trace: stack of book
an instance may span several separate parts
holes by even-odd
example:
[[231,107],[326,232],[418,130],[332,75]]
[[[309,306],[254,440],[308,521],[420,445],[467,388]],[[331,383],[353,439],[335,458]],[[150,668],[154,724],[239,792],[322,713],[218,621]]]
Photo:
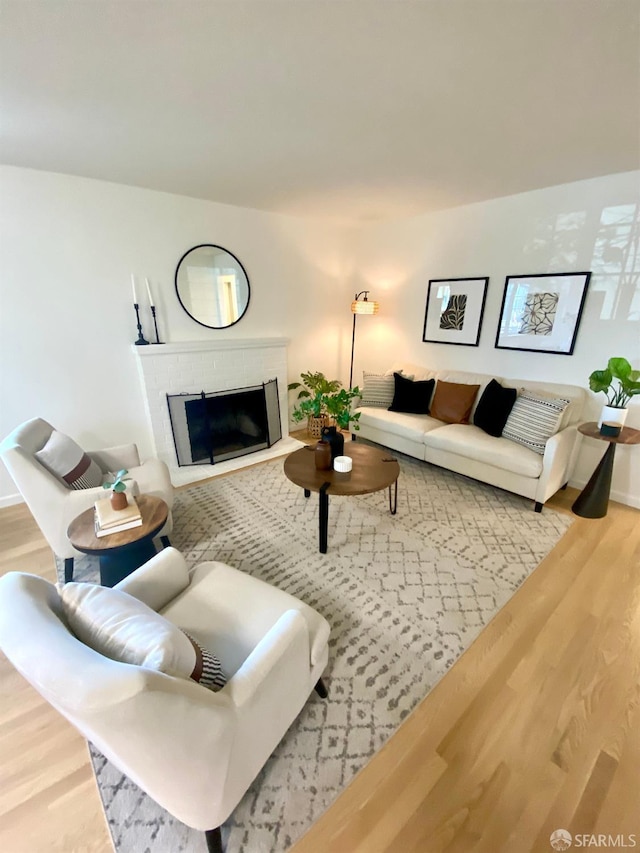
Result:
[[95,504],[95,535],[100,538],[111,534],[128,530],[142,525],[142,519],[140,511],[134,497],[128,496],[128,506],[121,510],[114,510],[111,505],[110,498],[98,500]]

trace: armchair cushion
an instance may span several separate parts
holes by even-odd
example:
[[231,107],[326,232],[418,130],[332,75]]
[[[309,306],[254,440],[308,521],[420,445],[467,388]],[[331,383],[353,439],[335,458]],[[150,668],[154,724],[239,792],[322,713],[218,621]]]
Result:
[[123,591],[88,583],[70,583],[57,585],[64,613],[70,628],[81,641],[96,651],[114,660],[152,669],[181,678],[190,678],[211,690],[218,690],[225,686],[226,676],[216,655],[204,648],[189,634],[183,631],[143,602]]
[[103,473],[100,467],[78,444],[65,434],[54,429],[43,447],[34,453],[35,458],[49,471],[63,481],[67,487],[78,490],[100,486],[103,480]]

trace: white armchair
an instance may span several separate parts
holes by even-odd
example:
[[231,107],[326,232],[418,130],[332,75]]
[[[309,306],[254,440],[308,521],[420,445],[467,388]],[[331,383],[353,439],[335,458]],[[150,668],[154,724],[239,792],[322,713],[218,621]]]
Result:
[[[73,578],[73,559],[81,554],[69,542],[66,532],[71,521],[82,512],[92,507],[97,499],[105,498],[105,491],[100,487],[74,490],[44,467],[34,456],[46,444],[54,430],[53,426],[41,418],[34,418],[17,427],[0,445],[0,455],[54,554],[65,561],[65,581]],[[126,468],[132,481],[134,494],[149,494],[163,499],[169,507],[168,521],[159,534],[167,544],[172,525],[173,488],[167,466],[158,459],[150,459],[141,464],[136,444],[131,444],[87,453],[98,465],[104,474]]]
[[229,678],[224,688],[216,693],[192,681],[106,658],[77,639],[66,626],[57,588],[38,576],[15,572],[0,578],[0,648],[23,676],[120,770],[177,819],[206,833],[209,850],[222,851],[220,825],[228,818],[315,688],[323,698],[327,695],[320,678],[328,660],[329,625],[321,615],[291,595],[219,562],[203,563],[189,573],[180,552],[168,547],[115,587],[139,599],[194,636],[205,647],[218,656]]

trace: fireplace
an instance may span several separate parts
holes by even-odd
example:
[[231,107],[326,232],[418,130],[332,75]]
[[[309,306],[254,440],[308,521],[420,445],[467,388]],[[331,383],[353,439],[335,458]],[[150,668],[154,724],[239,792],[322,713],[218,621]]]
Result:
[[256,386],[212,392],[166,394],[178,466],[209,464],[225,461],[270,447],[282,437],[277,378]]

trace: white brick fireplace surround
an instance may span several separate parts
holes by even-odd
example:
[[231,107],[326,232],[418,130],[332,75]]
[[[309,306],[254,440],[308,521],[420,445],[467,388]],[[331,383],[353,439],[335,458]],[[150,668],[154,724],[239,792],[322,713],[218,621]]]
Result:
[[[144,399],[155,446],[155,455],[167,463],[175,486],[212,476],[296,449],[302,444],[288,436],[287,361],[287,338],[256,338],[185,342],[132,347],[137,358]],[[276,377],[278,382],[279,404],[283,438],[270,449],[256,452],[231,461],[217,464],[178,467],[166,396],[170,394],[226,391],[260,384]]]

